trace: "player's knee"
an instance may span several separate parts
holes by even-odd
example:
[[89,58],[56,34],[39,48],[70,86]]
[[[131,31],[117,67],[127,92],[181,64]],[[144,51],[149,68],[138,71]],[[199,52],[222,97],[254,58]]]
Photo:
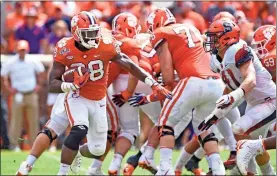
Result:
[[135,141],[137,136],[138,135],[134,135],[134,133],[126,131],[123,131],[123,133],[122,131],[118,137],[123,137],[129,140],[132,145]]
[[198,136],[198,140],[203,148],[204,146],[207,142],[213,141],[218,142],[218,140],[214,133],[212,132],[203,137],[203,135],[201,138],[201,135]]
[[238,123],[234,123],[232,126],[232,130],[235,135],[244,135],[245,131],[242,127],[243,126],[236,124]]
[[106,142],[104,145],[95,143],[91,144],[89,144],[88,147],[89,152],[96,157],[101,156],[105,153],[106,148],[105,144],[106,146]]
[[40,134],[44,134],[49,138],[50,142],[50,144],[57,138],[57,134],[51,129],[46,127],[42,129],[38,134],[39,135]]
[[159,126],[158,129],[161,137],[164,136],[168,136],[169,135],[174,137],[174,129],[170,126],[165,125],[163,126]]
[[84,125],[76,125],[78,126],[73,126],[71,129],[71,130],[64,143],[65,146],[73,150],[77,150],[79,149],[79,145],[84,138],[86,137],[88,129],[88,127]]

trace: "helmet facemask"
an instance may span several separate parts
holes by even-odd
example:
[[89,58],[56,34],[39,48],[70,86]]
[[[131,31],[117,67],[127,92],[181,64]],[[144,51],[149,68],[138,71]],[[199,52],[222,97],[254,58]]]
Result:
[[209,52],[213,54],[217,54],[218,52],[218,51],[220,44],[219,46],[219,41],[220,37],[224,34],[223,33],[222,31],[221,34],[212,32],[206,32],[205,35],[206,35],[206,39],[203,43],[203,45],[205,52]]
[[98,48],[100,39],[101,37],[101,31],[100,33],[101,28],[100,25],[96,24],[92,25],[91,24],[89,28],[77,28],[76,30],[76,34],[78,37],[80,41],[79,41],[85,48],[89,49],[94,48]]
[[251,44],[253,48],[253,49],[259,58],[261,59],[267,56],[269,52],[268,51],[266,47],[265,47],[268,42],[267,40],[264,40],[260,41],[253,41]]

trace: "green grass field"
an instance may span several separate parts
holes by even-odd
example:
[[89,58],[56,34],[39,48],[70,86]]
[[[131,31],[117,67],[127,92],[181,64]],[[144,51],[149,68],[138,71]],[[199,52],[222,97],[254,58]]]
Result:
[[[56,175],[59,169],[60,151],[54,153],[46,152],[39,159],[36,163],[30,175]],[[1,175],[14,175],[19,166],[22,161],[26,159],[28,152],[23,152],[17,153],[9,151],[1,150]],[[81,168],[80,175],[84,175],[86,173],[87,169],[91,163],[92,159],[83,158]],[[103,165],[103,171],[107,173],[108,166],[112,159],[112,152],[110,152]],[[271,161],[276,170],[276,150],[270,151]],[[148,171],[138,168],[135,172],[136,175],[151,175]],[[205,159],[201,161],[200,166],[206,173],[208,169],[206,160]],[[175,162],[178,157],[180,153],[179,151],[174,151],[173,156],[173,162]],[[222,159],[227,159],[229,154],[228,151],[221,152]],[[128,156],[132,155],[136,153],[136,151],[128,151]],[[159,161],[159,155],[156,151],[156,163],[160,162]],[[187,175],[191,175],[191,173],[184,170],[183,174]],[[126,156],[123,162],[125,164],[127,158]]]

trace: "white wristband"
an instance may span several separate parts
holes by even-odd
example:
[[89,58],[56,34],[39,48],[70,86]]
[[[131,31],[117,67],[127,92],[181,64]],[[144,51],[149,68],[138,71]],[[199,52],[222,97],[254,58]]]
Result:
[[235,90],[230,93],[230,94],[234,99],[235,102],[243,98],[244,96],[244,90],[241,88],[239,88]]
[[77,86],[76,88],[73,83],[66,82],[62,82],[61,86],[61,90],[64,92],[68,92],[72,90],[77,90]]
[[151,87],[155,84],[157,84],[157,82],[150,76],[149,76],[145,78],[144,83],[145,83]]

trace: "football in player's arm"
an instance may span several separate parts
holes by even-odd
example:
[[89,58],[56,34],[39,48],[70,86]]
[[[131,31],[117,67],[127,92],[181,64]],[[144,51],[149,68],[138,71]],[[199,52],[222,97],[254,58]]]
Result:
[[[84,83],[89,80],[87,79],[90,77],[86,74],[81,76],[80,75],[76,73],[76,75],[74,72],[74,82],[72,83],[63,82],[61,79],[62,75],[65,71],[65,66],[62,64],[56,61],[54,61],[53,66],[53,68],[50,74],[50,78],[49,87],[50,92],[56,93],[67,92],[71,90],[76,90],[81,87],[85,85]],[[144,82],[151,87],[151,88],[156,90],[167,98],[171,99],[172,95],[171,92],[167,90],[157,83],[151,76],[151,75],[138,66],[127,56],[123,54],[119,53],[110,60],[120,65],[121,67],[129,72],[140,80]]]

